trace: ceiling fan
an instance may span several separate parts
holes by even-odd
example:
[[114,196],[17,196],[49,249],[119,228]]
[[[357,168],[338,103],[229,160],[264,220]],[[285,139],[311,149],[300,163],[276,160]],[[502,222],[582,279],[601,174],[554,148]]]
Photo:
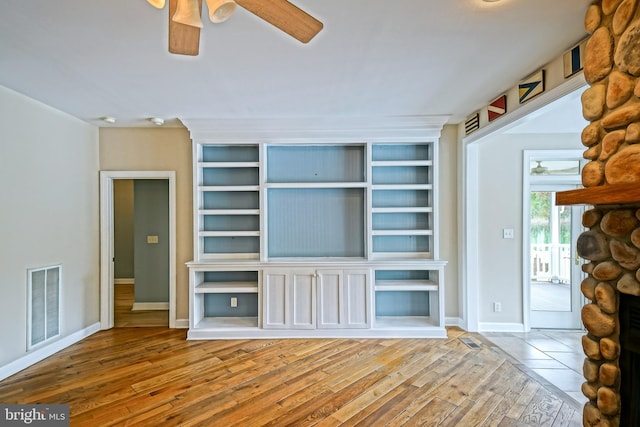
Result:
[[[238,5],[290,35],[303,43],[307,43],[318,33],[322,30],[324,24],[286,0],[205,0],[209,11],[209,17],[212,22],[219,23],[229,18],[235,11]],[[169,0],[169,53],[196,56],[199,52],[200,30],[203,26],[201,18],[202,6],[202,0]],[[164,7],[166,0],[146,0],[152,5],[160,9]]]

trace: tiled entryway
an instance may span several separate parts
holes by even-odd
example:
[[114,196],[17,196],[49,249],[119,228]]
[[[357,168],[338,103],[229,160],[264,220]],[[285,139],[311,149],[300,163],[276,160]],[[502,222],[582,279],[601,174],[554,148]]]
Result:
[[520,365],[521,369],[540,377],[566,394],[581,406],[588,401],[581,391],[581,385],[585,380],[582,372],[585,356],[582,349],[581,337],[585,334],[581,331],[537,330],[527,333],[483,333],[484,336],[513,358],[515,364]]

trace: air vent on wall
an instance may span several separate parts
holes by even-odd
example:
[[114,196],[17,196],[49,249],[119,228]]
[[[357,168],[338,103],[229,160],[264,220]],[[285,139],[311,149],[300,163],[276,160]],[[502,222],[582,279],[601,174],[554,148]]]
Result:
[[38,268],[28,270],[28,317],[27,321],[28,329],[28,339],[27,348],[29,349],[38,346],[51,339],[59,335],[60,303],[61,265]]

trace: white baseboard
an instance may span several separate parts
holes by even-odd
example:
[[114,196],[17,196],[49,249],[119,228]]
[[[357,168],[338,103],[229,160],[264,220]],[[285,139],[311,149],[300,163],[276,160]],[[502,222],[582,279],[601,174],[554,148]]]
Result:
[[169,302],[135,302],[132,307],[131,311],[135,311],[164,310],[169,310]]
[[479,332],[525,332],[524,324],[520,323],[499,323],[483,322],[479,322]]
[[188,329],[189,327],[189,320],[187,319],[176,319],[175,322],[174,328],[179,329]]
[[114,284],[117,285],[123,284],[124,285],[134,285],[135,283],[135,279],[133,278],[118,278],[114,279]]
[[464,329],[464,322],[462,318],[456,317],[446,317],[445,320],[445,326],[455,326]]
[[44,347],[26,354],[18,359],[0,367],[0,381],[42,360],[99,331],[100,329],[100,323],[95,323],[90,326],[58,340]]

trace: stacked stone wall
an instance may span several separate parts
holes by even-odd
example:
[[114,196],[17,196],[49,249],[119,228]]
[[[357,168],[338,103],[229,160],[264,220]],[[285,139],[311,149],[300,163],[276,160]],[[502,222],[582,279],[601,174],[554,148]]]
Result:
[[[589,123],[582,133],[582,142],[585,147],[584,158],[589,161],[582,171],[582,184],[586,187],[640,183],[640,19],[639,0],[597,0],[589,7],[585,16],[585,28],[591,35],[585,47],[584,62],[584,75],[589,87],[582,95],[582,114]],[[589,400],[584,408],[583,421],[585,426],[620,426],[620,323],[618,310],[620,294],[640,295],[640,206],[597,206],[583,214],[583,225],[589,229],[578,238],[578,254],[588,261],[582,268],[588,275],[581,285],[582,293],[590,302],[582,308],[582,320],[588,332],[582,340],[585,356],[583,393]]]
[[[582,142],[585,147],[584,158],[589,161],[582,171],[582,182],[585,187],[640,183],[640,14],[637,0],[598,0],[589,7],[585,16],[585,28],[591,35],[586,45],[584,59],[584,75],[589,87],[582,95],[583,116],[590,122],[582,133]],[[636,206],[597,206],[583,214],[583,225],[589,229],[578,238],[578,254],[588,261],[583,267],[588,276],[581,284],[582,293],[589,301],[582,310],[582,319],[587,332],[582,341],[586,357],[583,368],[585,380],[581,390],[589,400],[584,408],[583,421],[584,426],[603,426],[616,427],[620,425],[620,377],[625,373],[620,371],[619,362],[620,351],[619,300],[620,293],[640,296],[640,209]]]
[[588,333],[581,339],[586,357],[583,367],[584,376],[586,380],[582,387],[582,392],[589,400],[584,409],[584,426],[618,426],[620,414],[620,397],[619,390],[621,373],[619,366],[620,346],[619,333],[619,293],[640,296],[640,209],[628,207],[599,207],[586,211],[583,217],[583,225],[590,229],[579,236],[577,248],[579,255],[589,261],[582,266],[588,277],[581,282],[581,292],[590,301],[582,308],[582,321]]
[[582,99],[583,116],[591,123],[582,131],[582,142],[586,148],[583,156],[590,161],[583,169],[582,182],[585,187],[624,183],[640,183],[640,90],[640,18],[638,14],[638,0],[600,0],[589,7],[585,17],[585,28],[591,35],[585,47],[584,62],[584,76],[590,87],[583,92]]

